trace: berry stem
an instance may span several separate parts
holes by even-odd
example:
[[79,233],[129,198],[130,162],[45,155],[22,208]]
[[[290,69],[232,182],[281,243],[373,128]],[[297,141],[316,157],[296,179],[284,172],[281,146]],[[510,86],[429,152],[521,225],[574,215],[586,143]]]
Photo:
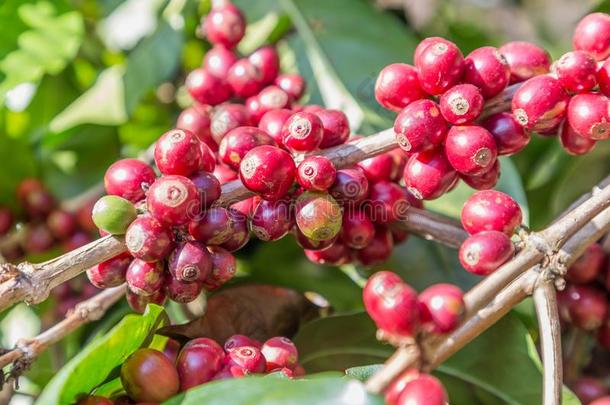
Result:
[[365,284],[366,284],[367,278],[363,277],[358,270],[355,265],[351,264],[339,265],[339,269],[356,284],[361,288],[364,288]]

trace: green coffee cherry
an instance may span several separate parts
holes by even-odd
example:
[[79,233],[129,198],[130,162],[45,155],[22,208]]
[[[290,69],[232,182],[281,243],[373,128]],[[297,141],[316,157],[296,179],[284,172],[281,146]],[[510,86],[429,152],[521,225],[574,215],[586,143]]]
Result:
[[93,207],[92,216],[93,221],[98,228],[111,234],[118,235],[125,234],[127,228],[136,218],[137,214],[135,206],[126,199],[116,196],[108,195],[99,199]]
[[333,197],[326,193],[318,192],[305,192],[299,196],[296,202],[296,222],[299,229],[307,238],[316,241],[323,241],[332,239],[339,233],[342,223],[342,211],[339,205]]

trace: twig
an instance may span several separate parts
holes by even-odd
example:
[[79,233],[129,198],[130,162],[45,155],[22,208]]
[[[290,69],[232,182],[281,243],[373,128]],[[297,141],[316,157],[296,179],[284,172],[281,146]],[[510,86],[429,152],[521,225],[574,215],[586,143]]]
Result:
[[458,248],[468,235],[457,221],[432,212],[411,207],[408,212],[406,221],[399,222],[395,225],[399,228],[416,234],[427,240],[433,240],[453,248]]

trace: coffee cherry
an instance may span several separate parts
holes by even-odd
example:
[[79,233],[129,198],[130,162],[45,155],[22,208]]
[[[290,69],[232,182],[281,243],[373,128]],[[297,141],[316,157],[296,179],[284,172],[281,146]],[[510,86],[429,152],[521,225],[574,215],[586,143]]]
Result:
[[156,180],[156,175],[153,169],[145,163],[136,159],[122,159],[112,164],[107,170],[104,177],[104,184],[107,194],[114,195],[124,198],[134,203],[143,199],[145,195],[145,188],[151,185]]
[[171,274],[177,281],[186,282],[204,281],[208,276],[212,269],[212,259],[210,254],[204,245],[198,242],[186,242],[181,244],[171,252],[168,262],[168,269]]
[[405,337],[410,337],[416,335],[419,322],[419,306],[416,292],[408,285],[401,280],[399,276],[394,273],[387,271],[382,271],[374,274],[369,278],[363,290],[363,301],[366,311],[373,320],[378,328],[390,334]]
[[606,60],[601,67],[597,70],[597,81],[599,85],[599,89],[605,96],[610,96],[610,61]]
[[483,109],[484,100],[481,91],[475,86],[471,84],[461,84],[452,87],[441,96],[440,101],[440,109],[443,116],[449,123],[459,125],[469,123],[478,118]]
[[206,52],[203,63],[203,67],[210,73],[222,79],[226,79],[229,69],[238,59],[235,53],[231,50],[221,45],[217,45]]
[[224,163],[235,169],[238,169],[241,161],[248,152],[258,146],[265,145],[271,145],[275,146],[275,143],[269,135],[255,127],[240,127],[230,131],[222,140],[219,147],[219,157]]
[[330,246],[321,250],[305,250],[305,254],[308,260],[316,264],[338,266],[349,263],[351,260],[351,256],[349,248],[344,244],[336,239]]
[[560,314],[567,320],[571,322],[577,327],[586,330],[594,330],[600,327],[605,320],[608,312],[608,305],[605,293],[601,290],[594,286],[588,285],[569,284],[564,290],[558,293],[558,300],[560,303]]
[[462,244],[459,251],[459,259],[463,267],[471,273],[484,276],[490,274],[496,270],[513,256],[514,252],[514,246],[508,236],[502,232],[494,231],[482,231],[467,238]]
[[0,206],[0,236],[4,235],[12,228],[14,221],[14,217],[11,210],[9,208]]
[[184,391],[207,382],[211,380],[216,373],[222,368],[225,357],[223,349],[214,340],[206,338],[198,338],[190,341],[185,345],[178,356],[176,366],[180,381],[180,391]]
[[163,264],[159,262],[149,263],[138,259],[134,259],[129,266],[126,273],[126,280],[129,288],[134,294],[145,296],[151,296],[160,290],[163,285],[163,278],[164,268]]
[[239,172],[241,181],[247,189],[260,195],[265,199],[270,200],[278,200],[287,194],[294,181],[296,168],[293,160],[289,153],[276,147],[268,145],[265,145],[256,147],[248,152],[243,158],[240,164]]
[[255,96],[258,100],[257,105],[251,104],[248,105],[248,110],[254,122],[259,123],[265,113],[274,110],[286,108],[290,108],[290,97],[283,89],[273,85],[267,87],[262,90]]
[[276,110],[272,110],[265,113],[260,120],[258,124],[258,128],[269,135],[279,146],[284,147],[282,140],[282,129],[285,123],[293,114],[292,110],[284,109],[278,109]]
[[246,374],[257,373],[263,373],[266,369],[267,366],[265,358],[259,349],[259,348],[252,346],[241,346],[228,350],[227,355],[226,363],[231,366],[236,366],[244,369]]
[[121,368],[121,380],[123,387],[129,396],[133,399],[140,402],[163,402],[178,393],[179,385],[179,378],[175,365],[161,352],[153,349],[143,348],[136,351],[126,359]]
[[262,72],[250,61],[244,58],[239,60],[233,64],[229,70],[227,77],[227,81],[231,89],[235,95],[244,99],[254,95],[258,94],[264,85],[264,80]]
[[304,79],[301,75],[294,73],[285,73],[277,76],[274,82],[276,86],[280,87],[283,90],[289,95],[292,101],[295,101],[301,98],[305,91],[306,83]]
[[493,137],[485,128],[475,125],[470,126],[453,126],[449,131],[445,143],[445,153],[449,162],[458,172],[468,175],[479,175],[485,173],[493,167],[497,157],[497,148]]
[[248,110],[243,105],[228,103],[217,107],[211,117],[210,127],[211,135],[218,146],[227,133],[236,128],[252,125],[252,121]]
[[610,348],[610,318],[607,317],[602,326],[599,328],[597,336],[597,341],[602,347],[606,348]]
[[378,103],[385,108],[393,111],[398,112],[412,102],[426,97],[426,93],[421,89],[417,75],[417,71],[413,66],[402,63],[395,63],[389,65],[382,69],[377,78],[375,86],[375,97]]
[[291,211],[291,207],[290,202],[284,200],[274,201],[273,202],[263,200],[258,203],[255,209],[250,220],[250,228],[257,238],[264,241],[273,241],[281,239],[289,232],[293,225],[293,215]]
[[482,126],[490,132],[493,137],[497,147],[499,157],[503,155],[509,156],[517,153],[525,148],[529,142],[531,138],[530,134],[522,127],[512,114],[504,112],[491,115],[482,122]]
[[247,244],[250,238],[250,234],[248,224],[248,217],[238,210],[229,208],[229,212],[231,229],[231,238],[220,246],[230,252],[234,252],[240,249]]
[[55,208],[56,202],[53,196],[39,180],[32,178],[27,178],[21,181],[17,189],[17,197],[28,218],[41,220],[47,217],[50,212]]
[[74,233],[69,237],[62,242],[62,247],[64,251],[69,252],[75,250],[92,242],[93,240],[89,233],[79,230]]
[[369,195],[369,184],[367,179],[362,170],[358,168],[354,168],[350,169],[343,169],[336,172],[335,180],[329,191],[333,198],[342,206],[353,206],[363,201]]
[[319,146],[322,141],[324,133],[324,129],[321,121],[318,116],[312,113],[302,112],[297,112],[290,117],[284,124],[281,135],[281,144],[285,146],[288,150],[294,153],[305,152],[309,152],[314,150]]
[[156,143],[154,154],[155,163],[161,173],[167,175],[175,175],[188,176],[199,170],[202,163],[202,158],[200,144],[194,134],[184,130],[175,129],[169,131],[162,135]]
[[371,243],[375,235],[375,228],[373,222],[367,217],[365,213],[359,210],[345,210],[342,221],[341,236],[341,240],[349,247],[353,249],[360,249],[364,248]]
[[409,153],[418,152],[429,149],[441,144],[444,140],[448,130],[448,125],[441,113],[439,106],[432,100],[425,99],[416,101],[408,105],[396,118],[394,125],[394,129],[398,144],[402,150]]
[[565,115],[569,98],[558,80],[548,76],[537,76],[526,81],[516,92],[512,100],[512,112],[520,125],[529,130],[536,131],[542,131],[551,129],[558,125]]
[[102,289],[114,287],[118,286],[125,282],[126,272],[132,260],[130,253],[123,253],[121,254],[94,266],[87,270],[87,276],[90,282],[96,287]]
[[337,237],[326,241],[315,241],[308,238],[300,232],[300,230],[295,225],[293,231],[296,241],[299,246],[305,250],[314,251],[321,251],[326,249],[330,247],[337,239]]
[[578,93],[587,92],[593,89],[596,85],[596,80],[597,64],[595,60],[589,53],[582,51],[573,51],[562,55],[560,59],[555,62],[553,66],[553,70],[557,78],[563,87],[568,91],[574,93]]
[[595,400],[602,397],[608,393],[608,389],[606,387],[602,382],[595,378],[587,377],[579,377],[570,387],[577,396],[582,403],[586,404],[590,404]]
[[356,258],[363,266],[370,266],[383,263],[389,259],[392,253],[394,245],[392,234],[392,232],[387,229],[379,226],[376,230],[373,240],[364,248],[356,251]]
[[392,405],[397,405],[399,397],[407,383],[419,377],[420,373],[416,368],[412,368],[405,371],[398,377],[388,386],[384,392],[384,397],[387,404]]
[[487,230],[493,230],[502,232],[510,236],[521,223],[522,219],[522,213],[520,208],[513,198],[506,194],[495,190],[485,190],[474,193],[466,202],[462,210],[461,217],[461,221],[464,228],[468,233],[473,234]]
[[578,24],[574,31],[572,44],[574,49],[587,52],[593,56],[598,61],[606,59],[610,54],[610,15],[603,13],[592,13],[583,18]]
[[265,368],[268,372],[276,369],[287,368],[291,370],[294,370],[298,362],[298,350],[292,341],[285,337],[273,337],[264,342],[262,346],[261,351],[267,363]]
[[500,177],[500,163],[497,159],[492,168],[487,172],[480,175],[472,175],[472,176],[461,174],[460,177],[467,185],[476,190],[486,190],[491,189],[495,187]]
[[183,110],[176,120],[176,128],[189,131],[195,135],[199,140],[201,142],[206,144],[215,151],[217,146],[211,135],[210,124],[210,114],[211,108],[208,106],[196,105]]
[[252,338],[245,336],[246,335],[235,334],[228,338],[225,342],[223,347],[226,353],[233,349],[245,346],[250,346],[259,349],[262,347],[262,343]]
[[201,203],[201,208],[208,208],[221,196],[221,186],[219,180],[211,173],[203,171],[200,171],[191,176],[190,179],[196,187],[199,195],[199,199]]
[[450,41],[444,38],[440,37],[432,36],[434,37],[427,37],[420,41],[416,47],[414,51],[413,60],[415,64],[417,64],[423,52],[428,46],[432,44],[436,44],[437,42],[450,43]]
[[220,7],[213,7],[203,22],[205,33],[208,40],[215,45],[222,45],[230,50],[237,45],[243,37],[245,33],[246,25],[245,19],[238,8],[229,3],[225,3]]
[[430,375],[422,373],[418,378],[414,379],[406,384],[397,402],[397,405],[423,404],[428,405],[446,405],[448,402],[448,396],[441,382],[436,378]]
[[262,200],[259,196],[255,196],[238,202],[231,205],[230,208],[237,211],[241,212],[244,216],[249,217],[253,214],[254,210],[258,204]]
[[221,207],[216,207],[206,210],[200,218],[194,220],[189,223],[189,234],[196,240],[206,245],[220,245],[226,242],[228,242],[231,237],[231,218],[228,210]]
[[431,150],[413,154],[408,160],[404,170],[403,176],[405,184],[409,192],[418,199],[432,200],[437,198],[444,194],[453,185],[457,178],[457,173],[446,158],[443,149],[439,150]]
[[209,291],[215,290],[233,278],[236,272],[236,262],[235,258],[231,253],[224,249],[219,247],[212,247],[214,246],[208,248],[212,258],[212,270],[203,284],[205,288]]
[[385,153],[360,161],[357,165],[363,172],[370,183],[373,183],[386,180],[398,182],[402,174],[402,170],[406,161],[403,159],[397,158],[398,154],[403,154],[397,149],[397,153]]
[[54,245],[55,241],[48,227],[43,223],[38,224],[33,224],[27,228],[25,234],[23,242],[23,247],[26,253],[42,253],[50,249]]
[[433,333],[447,333],[453,331],[457,326],[464,311],[463,293],[458,286],[450,284],[437,284],[429,287],[423,291],[419,296],[422,324],[425,329]]
[[[328,109],[323,109],[315,113],[321,121],[324,129],[322,141],[319,146],[322,150],[330,147],[342,144],[349,138],[350,132],[349,122],[347,116],[342,112],[338,110]],[[305,111],[309,113],[313,111]]]
[[598,398],[598,399],[594,401],[589,403],[588,405],[610,405],[610,396],[603,396],[605,397]]
[[185,282],[178,280],[170,273],[165,273],[164,287],[168,298],[177,303],[184,304],[194,301],[201,294],[203,287],[201,281]]
[[201,67],[190,72],[186,79],[185,84],[190,95],[198,102],[202,104],[217,105],[227,101],[231,96],[231,87],[223,80],[213,75]]
[[570,101],[567,111],[569,124],[577,133],[586,138],[594,140],[600,140],[610,138],[610,102],[606,96],[599,94],[588,93],[575,95]]
[[398,184],[387,181],[380,181],[372,185],[370,191],[370,199],[371,217],[374,222],[380,224],[386,224],[406,219],[406,216],[409,204],[402,189]]
[[125,199],[117,196],[104,196],[97,201],[93,207],[92,216],[93,221],[98,228],[110,234],[120,235],[125,233],[130,223],[135,219],[137,214],[134,205]]
[[166,295],[162,288],[160,290],[148,296],[139,295],[130,291],[132,290],[127,290],[126,295],[126,299],[130,307],[135,311],[139,313],[144,313],[148,304],[157,304],[155,305],[163,306],[166,300]]
[[299,229],[307,238],[320,241],[332,239],[341,231],[342,215],[340,206],[331,195],[319,192],[305,192],[297,198],[295,208],[295,217],[296,223]]
[[99,396],[95,396],[89,395],[77,401],[77,405],[115,405],[115,402],[114,402],[109,399]]
[[431,43],[419,52],[415,61],[415,65],[418,71],[418,78],[422,89],[429,94],[434,95],[440,95],[456,84],[461,79],[464,69],[464,59],[462,54],[458,47],[450,41],[444,40],[439,40]]
[[273,83],[278,75],[280,66],[279,56],[274,46],[265,46],[258,49],[248,56],[248,60],[259,70],[262,76],[262,81],[265,85]]
[[176,226],[183,225],[189,222],[193,214],[197,213],[200,205],[199,197],[197,189],[193,182],[186,177],[175,175],[169,175],[160,178],[155,181],[150,188],[147,195],[147,207],[152,216],[161,222],[169,226]]
[[586,154],[593,150],[596,145],[596,141],[582,136],[575,131],[567,120],[565,120],[560,131],[560,139],[561,145],[568,154],[575,155],[581,155]]
[[510,75],[510,71],[507,60],[495,47],[487,46],[473,50],[464,60],[464,76],[463,80],[480,88],[482,94],[485,99],[491,98],[503,91],[509,83]]
[[513,41],[506,44],[499,48],[499,52],[504,56],[508,64],[511,76],[510,81],[511,84],[524,81],[536,76],[545,74],[549,72],[551,64],[551,58],[547,51],[535,44],[523,41]]
[[296,178],[298,182],[304,189],[312,191],[324,191],[332,186],[336,179],[337,172],[335,167],[331,160],[323,156],[308,156],[298,165],[297,169]]
[[[47,218],[46,224],[50,231],[56,239],[63,240],[68,238],[76,231],[78,226],[77,221],[74,215],[66,211],[57,209],[51,212]],[[0,211],[0,234],[2,234],[2,219],[1,208]]]
[[134,257],[147,262],[155,262],[163,259],[170,253],[173,246],[173,235],[170,230],[154,218],[149,215],[142,215],[135,219],[128,228],[125,237],[125,242],[129,251]]

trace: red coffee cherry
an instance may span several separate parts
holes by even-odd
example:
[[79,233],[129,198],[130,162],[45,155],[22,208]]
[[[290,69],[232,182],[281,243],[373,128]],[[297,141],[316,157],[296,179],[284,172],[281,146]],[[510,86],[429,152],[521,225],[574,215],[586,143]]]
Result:
[[365,213],[359,210],[345,210],[343,214],[341,234],[341,240],[349,247],[353,249],[363,249],[371,243],[375,235],[375,228],[373,222],[369,219]]
[[296,178],[298,182],[304,189],[312,191],[324,191],[332,186],[336,179],[337,172],[335,167],[331,160],[323,156],[308,156],[298,165],[297,170]]
[[606,348],[610,348],[610,318],[607,317],[602,326],[599,328],[597,336],[597,341],[602,347]]
[[64,251],[69,252],[75,250],[92,242],[93,240],[87,232],[78,230],[69,237],[62,242],[62,247]]
[[254,211],[254,210],[258,204],[262,199],[258,196],[254,196],[249,198],[245,200],[240,201],[231,205],[230,208],[237,211],[241,212],[245,217],[250,217]]
[[601,67],[597,70],[597,81],[599,85],[599,89],[605,96],[610,96],[610,61],[606,60]]
[[423,404],[430,405],[444,405],[448,403],[448,396],[441,382],[436,378],[430,375],[422,373],[419,377],[407,383],[398,400],[397,405]]
[[574,49],[584,51],[589,53],[598,61],[604,60],[610,56],[610,16],[605,13],[592,13],[581,19],[574,31],[572,44]]
[[568,106],[568,120],[571,126],[577,133],[586,138],[596,140],[607,139],[610,135],[610,102],[606,96],[600,94],[589,93],[585,94],[579,94],[572,97]]
[[208,276],[212,269],[212,259],[210,254],[203,243],[189,241],[182,243],[173,250],[168,260],[168,269],[171,274],[177,281],[186,282],[204,281]]
[[252,338],[245,336],[246,335],[235,334],[230,337],[226,340],[224,344],[224,348],[225,352],[227,352],[232,349],[245,346],[250,346],[259,349],[262,347],[262,343]]
[[464,81],[474,85],[481,89],[482,94],[485,99],[491,98],[503,91],[509,83],[510,75],[510,71],[508,63],[503,55],[494,47],[486,46],[473,50],[464,60]]
[[568,91],[574,93],[579,93],[591,91],[596,85],[596,80],[597,64],[595,60],[589,53],[582,51],[573,51],[562,55],[560,59],[555,62],[552,67],[554,72],[562,86]]
[[233,278],[236,272],[236,261],[234,256],[226,250],[220,247],[215,247],[207,247],[212,257],[212,264],[213,262],[212,270],[208,277],[203,284],[207,291],[211,291],[220,287]]
[[241,180],[245,187],[251,191],[260,195],[267,200],[278,200],[287,194],[294,181],[296,169],[293,159],[288,152],[273,146],[266,145],[256,147],[248,152],[242,159],[239,170]]
[[175,129],[169,131],[162,135],[156,143],[154,155],[156,165],[161,173],[167,175],[175,175],[188,176],[199,170],[202,163],[202,158],[200,144],[197,138],[191,133],[184,130]]
[[231,238],[220,246],[230,252],[234,252],[240,249],[248,243],[250,238],[250,233],[248,225],[248,220],[247,216],[238,210],[230,208],[229,212],[231,228]]
[[500,163],[497,159],[492,168],[487,172],[480,175],[467,175],[461,174],[460,177],[467,185],[474,189],[479,190],[488,190],[494,188],[498,181],[500,177]]
[[107,194],[119,196],[133,202],[137,202],[143,199],[145,195],[145,189],[155,181],[156,175],[153,169],[145,163],[136,159],[123,159],[117,161],[110,166],[107,170],[104,177],[104,185]]
[[33,224],[26,229],[25,236],[23,243],[23,248],[26,253],[42,253],[50,249],[54,245],[55,241],[48,227],[43,223],[38,224]]
[[575,131],[570,124],[568,120],[564,120],[561,128],[559,137],[561,145],[568,154],[575,155],[580,155],[587,154],[595,148],[597,141],[582,136]]
[[265,113],[260,120],[258,124],[258,128],[269,135],[281,147],[285,147],[282,143],[282,129],[285,123],[293,114],[292,110],[284,109],[278,109],[276,110],[272,110]]
[[121,381],[123,386],[129,397],[139,402],[162,402],[172,397],[178,393],[179,385],[179,380],[178,373],[174,365],[162,352],[148,348],[142,348],[130,355],[121,366]]
[[150,296],[158,292],[163,287],[163,278],[164,268],[163,263],[157,262],[151,263],[145,262],[139,259],[134,259],[129,266],[126,273],[126,278],[127,284],[130,290],[137,295]]
[[214,44],[223,46],[230,49],[236,46],[244,36],[246,27],[246,21],[238,8],[229,3],[224,3],[219,7],[213,7],[209,14],[205,18],[203,24],[206,36],[209,41]]
[[342,206],[350,206],[355,205],[363,201],[369,195],[369,184],[367,179],[361,169],[357,168],[351,169],[343,169],[336,172],[335,180],[329,191],[333,198]]
[[259,93],[264,86],[264,79],[262,71],[253,64],[250,60],[243,58],[234,63],[229,70],[227,77],[227,82],[234,94],[239,97],[244,99]]
[[130,253],[123,253],[106,261],[100,263],[87,270],[87,276],[90,282],[96,287],[102,289],[114,287],[118,286],[125,282],[126,272],[132,260]]
[[238,176],[237,172],[232,169],[228,166],[224,164],[220,163],[215,168],[213,173],[215,177],[219,180],[220,184],[223,185],[229,182],[236,180]]
[[445,153],[449,162],[458,172],[468,175],[480,175],[490,170],[493,166],[497,157],[497,148],[493,137],[485,128],[475,125],[470,126],[453,126],[449,131],[445,143]]
[[274,241],[283,238],[292,229],[293,223],[293,217],[290,202],[285,200],[273,201],[274,202],[262,200],[258,204],[254,210],[250,220],[250,228],[257,238],[264,241]]
[[201,67],[190,72],[186,79],[185,84],[190,95],[198,102],[202,104],[217,105],[227,101],[231,96],[231,87],[223,80],[215,76]]
[[548,76],[537,76],[526,81],[516,92],[512,100],[512,112],[519,123],[528,130],[537,131],[542,131],[551,129],[558,125],[565,115],[569,98],[558,80]]
[[126,295],[126,299],[130,307],[135,311],[139,313],[144,313],[148,304],[153,304],[163,306],[166,300],[166,295],[164,290],[160,288],[160,290],[148,296],[139,295],[134,293],[130,290],[127,290]]
[[422,326],[428,331],[434,333],[447,333],[453,331],[457,327],[463,313],[464,309],[463,293],[459,287],[451,284],[435,284],[424,290],[419,296]]
[[293,233],[295,237],[296,241],[299,246],[305,250],[312,251],[321,251],[326,249],[330,247],[338,238],[334,238],[326,241],[315,241],[308,238],[300,232],[300,231],[296,225],[293,229]]
[[[52,212],[48,215],[46,223],[48,228],[51,233],[56,239],[63,240],[68,238],[77,230],[78,224],[75,216],[69,212],[57,209]],[[3,221],[2,219],[1,208],[0,210],[0,234],[2,234]]]
[[415,65],[418,71],[418,78],[422,89],[429,94],[434,95],[440,95],[459,82],[462,76],[464,69],[464,59],[462,54],[458,47],[450,41],[444,40],[439,40],[431,43],[420,52],[415,60]]
[[443,116],[449,123],[459,125],[469,123],[477,119],[483,110],[484,99],[482,94],[478,87],[471,84],[461,84],[452,87],[441,96],[440,101],[440,109]]
[[407,211],[410,206],[401,187],[397,184],[389,181],[380,181],[372,185],[370,189],[370,205],[371,217],[374,222],[378,224],[387,224],[406,219]]
[[386,180],[396,182],[400,179],[406,160],[402,158],[402,153],[396,149],[397,153],[385,153],[360,161],[357,165],[363,172],[370,183],[373,183]]
[[391,231],[383,227],[377,227],[373,240],[364,248],[356,251],[356,258],[363,266],[370,266],[383,263],[389,259],[393,251],[394,243]]
[[210,73],[222,79],[226,79],[229,69],[238,59],[235,53],[231,50],[221,45],[217,45],[206,52],[203,63],[203,67]]
[[149,215],[142,215],[135,219],[129,226],[125,235],[125,242],[129,251],[134,257],[147,262],[153,262],[161,260],[170,253],[173,246],[173,235],[171,231],[157,220]]
[[496,270],[513,256],[514,252],[514,247],[510,239],[506,234],[496,231],[482,231],[467,238],[462,244],[459,251],[459,259],[463,267],[471,273],[484,276],[490,274]]
[[298,350],[292,341],[285,337],[273,337],[264,342],[262,346],[261,351],[267,363],[265,369],[269,372],[277,369],[286,368],[294,370],[298,362]]
[[510,72],[510,84],[524,81],[536,76],[545,74],[549,72],[551,64],[551,58],[548,52],[544,49],[532,43],[523,41],[513,41],[506,44],[499,48],[499,52],[504,56],[508,64]]
[[[322,110],[314,112],[320,119],[324,129],[323,138],[319,146],[321,149],[325,149],[334,146],[342,144],[349,138],[350,132],[349,122],[346,115],[341,111],[329,109],[322,109]],[[312,112],[314,111],[304,111],[307,112]]]
[[285,91],[290,97],[291,101],[295,101],[301,98],[305,91],[306,83],[304,79],[301,75],[294,73],[285,73],[280,75],[274,80],[275,85],[279,87]]
[[421,89],[417,75],[417,71],[413,66],[402,63],[394,63],[383,68],[379,74],[375,86],[375,97],[378,103],[385,108],[393,111],[398,112],[412,102],[426,97],[426,93]]
[[606,387],[602,382],[595,378],[583,376],[577,379],[570,387],[577,396],[582,403],[586,404],[590,404],[595,400],[603,397],[608,393],[608,389]]
[[389,334],[404,337],[414,336],[417,332],[419,325],[419,304],[417,300],[417,295],[414,289],[402,281],[399,276],[394,273],[387,271],[382,271],[374,274],[369,278],[363,290],[363,301],[366,311],[373,320],[378,328]]
[[297,112],[290,117],[283,125],[281,137],[281,144],[285,146],[288,150],[294,153],[310,152],[316,149],[322,141],[324,133],[324,129],[322,125],[322,121],[314,113],[301,112]]
[[250,126],[252,122],[250,115],[245,106],[238,104],[227,103],[216,108],[211,116],[210,131],[215,142],[219,145],[227,133],[234,129],[239,127]]
[[397,405],[399,397],[407,383],[419,377],[420,373],[418,369],[412,368],[405,371],[398,377],[388,386],[384,392],[384,397],[387,404],[392,405]]
[[224,137],[220,143],[218,155],[222,162],[237,170],[242,160],[247,153],[258,146],[265,145],[271,145],[275,146],[275,143],[270,136],[256,127],[240,127],[232,130]]
[[182,111],[176,122],[176,128],[190,131],[198,138],[200,142],[207,144],[211,149],[216,150],[217,146],[211,135],[210,124],[210,114],[211,108],[207,106],[196,105],[194,107],[190,107]]
[[0,206],[0,236],[6,234],[12,227],[14,223],[14,217],[12,212],[9,208]]
[[425,99],[416,101],[408,105],[396,118],[394,125],[394,129],[398,144],[402,150],[409,153],[418,152],[429,149],[441,144],[444,140],[448,130],[448,125],[441,113],[439,106],[432,100]]
[[419,42],[414,51],[414,59],[413,57],[414,64],[417,64],[421,56],[423,51],[430,45],[439,42],[450,43],[450,41],[445,39],[445,38],[433,36],[434,37],[428,37]]
[[560,303],[560,313],[564,319],[572,323],[577,327],[586,330],[594,330],[602,326],[606,318],[608,311],[608,304],[605,292],[592,285],[586,285],[570,284],[562,291],[558,292],[558,299]]
[[589,246],[581,256],[570,266],[566,275],[567,280],[573,283],[584,284],[589,283],[595,280],[605,267],[606,261],[606,254],[604,250],[600,245],[596,243]]
[[241,368],[245,371],[245,374],[258,373],[263,373],[266,369],[267,366],[265,358],[258,347],[250,346],[241,346],[228,350],[227,355],[226,363],[231,366],[235,366]]
[[351,262],[351,254],[349,249],[346,245],[336,239],[330,246],[321,250],[305,250],[304,252],[308,260],[315,264],[324,265],[340,266]]
[[191,176],[190,179],[196,187],[199,195],[199,199],[201,203],[201,208],[206,208],[211,206],[221,195],[221,186],[219,180],[211,173],[204,171],[200,171]]
[[341,208],[332,196],[326,193],[316,192],[305,192],[297,198],[295,208],[295,220],[299,229],[307,238],[318,241],[328,240],[334,238],[341,231],[342,215]]
[[497,147],[499,157],[503,155],[509,156],[517,153],[525,148],[529,142],[531,138],[530,134],[519,124],[512,114],[504,112],[491,115],[482,122],[482,126],[490,132],[493,137]]
[[218,371],[222,368],[225,357],[223,349],[214,340],[206,338],[197,338],[190,341],[183,347],[178,356],[176,366],[180,381],[180,391],[184,391],[207,382],[211,380]]
[[258,49],[248,56],[248,60],[259,70],[262,76],[262,81],[265,85],[273,83],[278,76],[280,65],[279,56],[274,46],[265,46]]
[[39,180],[32,178],[27,178],[22,180],[17,189],[17,197],[28,218],[35,219],[45,219],[51,211],[55,208],[56,202],[53,196]]
[[444,150],[431,150],[413,154],[408,160],[404,170],[403,176],[405,184],[409,192],[418,199],[431,200],[435,199],[447,192],[457,179],[457,173],[445,156]]
[[521,208],[511,196],[496,190],[483,190],[475,193],[468,199],[463,208],[461,214],[461,221],[464,228],[469,234],[475,234],[482,231],[491,230],[502,232],[509,236],[513,234],[514,230],[522,223],[522,215]]
[[228,242],[231,237],[231,218],[228,210],[222,207],[214,207],[205,211],[201,217],[190,222],[189,225],[189,234],[196,240],[206,245],[220,245],[226,242]]
[[286,108],[290,108],[290,97],[286,92],[277,86],[272,85],[265,88],[256,96],[258,100],[257,108],[253,109],[249,108],[250,114],[255,122],[259,122],[263,115],[268,112],[274,110]]
[[201,281],[185,282],[178,280],[170,273],[165,274],[164,286],[167,297],[173,301],[178,303],[185,304],[194,301],[201,294],[203,287]]

